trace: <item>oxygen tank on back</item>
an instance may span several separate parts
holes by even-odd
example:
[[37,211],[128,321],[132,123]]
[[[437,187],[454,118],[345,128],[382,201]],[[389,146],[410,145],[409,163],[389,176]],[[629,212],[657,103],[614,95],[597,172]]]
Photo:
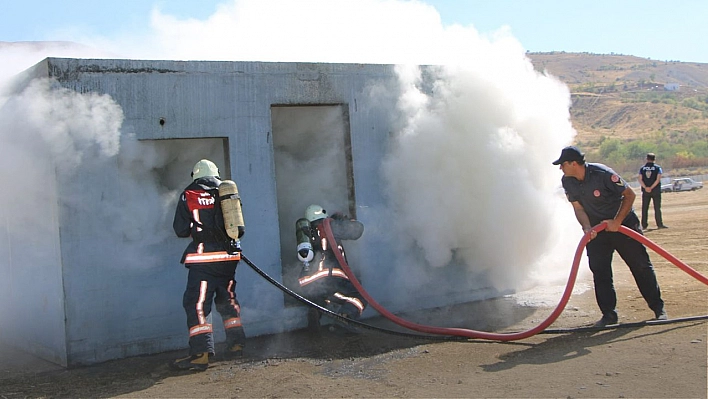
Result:
[[301,218],[296,221],[296,230],[297,252],[298,259],[303,263],[303,267],[305,271],[309,271],[309,262],[313,260],[314,254],[310,240],[310,221],[306,218]]
[[236,183],[231,180],[223,180],[219,186],[218,189],[220,200],[226,231],[230,238],[237,240],[243,235],[245,228],[242,212],[241,202]]

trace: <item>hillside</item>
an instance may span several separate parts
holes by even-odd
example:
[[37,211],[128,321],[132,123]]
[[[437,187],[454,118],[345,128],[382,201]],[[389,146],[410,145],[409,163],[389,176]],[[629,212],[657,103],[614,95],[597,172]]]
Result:
[[[640,148],[660,152],[651,148],[653,144],[667,152],[674,152],[661,157],[665,160],[678,157],[687,159],[676,159],[676,167],[705,168],[708,164],[708,154],[703,153],[695,144],[708,141],[708,64],[671,61],[659,61],[624,55],[603,55],[599,54],[554,52],[528,54],[536,69],[554,75],[569,86],[572,96],[571,120],[578,133],[575,143],[590,153],[600,151],[600,146],[609,139],[618,140],[622,143],[641,141]],[[631,170],[637,162],[627,159],[627,167]],[[624,156],[637,157],[633,152]],[[700,150],[693,154],[690,149]],[[607,156],[605,148],[602,153]]]

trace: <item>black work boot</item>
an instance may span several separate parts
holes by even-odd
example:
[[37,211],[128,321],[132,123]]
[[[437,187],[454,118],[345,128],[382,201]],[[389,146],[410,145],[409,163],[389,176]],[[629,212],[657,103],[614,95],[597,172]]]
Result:
[[345,318],[343,319],[337,318],[333,320],[333,324],[329,324],[329,331],[346,335],[356,335],[361,333],[357,327],[352,323],[348,322],[347,319],[355,319],[350,315],[342,313],[343,314],[339,314]]
[[243,344],[235,343],[227,348],[227,350],[224,356],[227,360],[230,360],[243,357],[243,350],[245,345]]
[[171,367],[178,370],[183,370],[204,371],[208,369],[209,363],[209,354],[205,352],[183,358],[178,359],[171,363]]
[[668,316],[665,310],[662,308],[661,310],[657,311],[655,311],[655,320],[668,320]]
[[613,325],[618,324],[618,318],[616,314],[605,314],[601,319],[594,324],[593,323],[593,327],[605,327],[609,325]]

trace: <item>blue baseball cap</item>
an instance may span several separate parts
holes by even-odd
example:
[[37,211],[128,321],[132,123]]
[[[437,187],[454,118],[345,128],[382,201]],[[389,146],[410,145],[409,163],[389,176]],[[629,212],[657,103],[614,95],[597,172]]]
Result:
[[568,146],[562,149],[561,156],[557,160],[553,162],[553,165],[559,165],[567,161],[574,161],[579,162],[584,161],[585,154],[580,151],[577,147],[573,146]]

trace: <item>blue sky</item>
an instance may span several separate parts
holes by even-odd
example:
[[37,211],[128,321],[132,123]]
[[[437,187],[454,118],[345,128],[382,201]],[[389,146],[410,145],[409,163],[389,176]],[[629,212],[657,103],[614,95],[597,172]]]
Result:
[[[448,0],[424,0],[437,10],[444,25],[459,24],[473,27],[481,33],[492,32],[505,25],[510,27],[512,35],[529,51],[556,51],[628,54],[658,60],[672,60],[708,63],[708,44],[704,43],[708,35],[708,0],[683,0],[672,2],[664,0]],[[183,20],[189,19],[204,20],[215,13],[219,5],[230,4],[234,0],[124,0],[120,2],[73,0],[65,2],[41,0],[0,0],[0,41],[56,41],[99,36],[105,39],[113,39],[129,34],[149,34],[151,11],[155,6],[164,14]],[[361,26],[366,27],[368,22],[361,20]],[[306,2],[310,0],[282,0]]]

